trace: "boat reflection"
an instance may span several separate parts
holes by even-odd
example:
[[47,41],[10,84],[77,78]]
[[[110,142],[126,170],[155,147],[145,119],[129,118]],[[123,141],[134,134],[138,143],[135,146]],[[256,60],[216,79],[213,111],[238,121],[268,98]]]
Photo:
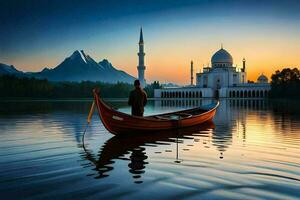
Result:
[[[109,176],[109,172],[113,170],[114,159],[124,160],[129,162],[128,166],[129,170],[127,170],[131,173],[135,183],[141,183],[143,182],[141,178],[143,173],[145,173],[146,165],[148,164],[147,160],[146,149],[145,147],[149,146],[153,147],[165,145],[171,145],[172,143],[176,143],[176,157],[174,158],[174,162],[179,163],[181,162],[179,158],[178,147],[178,143],[182,143],[182,139],[193,139],[193,135],[203,131],[213,130],[215,126],[213,122],[208,122],[199,126],[193,127],[178,130],[166,131],[139,135],[121,136],[115,136],[110,139],[100,148],[99,153],[97,157],[91,153],[88,149],[85,149],[84,159],[88,160],[95,166],[94,170],[98,172],[95,178],[103,178]],[[129,159],[124,156],[130,154]]]

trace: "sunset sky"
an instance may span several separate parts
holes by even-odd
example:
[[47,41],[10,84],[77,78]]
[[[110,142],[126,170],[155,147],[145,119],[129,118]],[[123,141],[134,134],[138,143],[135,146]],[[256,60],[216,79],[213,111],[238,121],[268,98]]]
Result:
[[189,78],[190,60],[194,61],[195,70],[198,72],[203,66],[208,64],[213,53],[219,49],[222,42],[225,49],[230,52],[234,60],[234,64],[241,66],[243,57],[246,57],[247,65],[248,79],[255,80],[259,74],[263,73],[269,77],[276,70],[285,67],[300,67],[300,1],[278,1],[254,0],[250,1],[190,0],[141,1],[137,0],[125,1],[86,1],[80,0],[66,1],[37,1],[1,1],[0,10],[0,63],[11,64],[24,71],[39,71],[45,67],[53,68],[73,53],[77,49],[82,49],[97,61],[107,58],[115,66],[137,77],[137,58],[139,30],[143,26],[145,46],[146,81],[172,82],[182,84],[188,84]]

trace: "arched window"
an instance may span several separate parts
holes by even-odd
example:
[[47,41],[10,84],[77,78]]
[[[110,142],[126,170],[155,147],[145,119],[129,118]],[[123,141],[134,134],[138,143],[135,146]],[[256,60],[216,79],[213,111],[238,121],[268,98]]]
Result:
[[236,92],[234,91],[232,91],[232,97],[235,98],[236,96]]
[[248,91],[248,98],[251,97],[251,91]]
[[197,90],[196,94],[196,98],[200,97],[199,96],[199,92]]
[[186,97],[184,96],[184,92],[182,92],[182,98]]
[[232,95],[232,91],[229,91],[229,96],[231,99]]
[[195,98],[195,92],[192,93],[192,98]]
[[263,91],[261,89],[260,93],[260,97],[263,98],[264,96],[263,95]]
[[200,96],[198,97],[202,98],[202,91],[200,91]]
[[189,92],[189,98],[191,98],[191,92]]
[[255,91],[252,91],[252,97],[255,98]]
[[244,91],[244,97],[247,98],[248,96],[248,95],[247,91]]
[[236,94],[237,98],[239,98],[240,97],[239,92],[238,90]]
[[256,97],[259,97],[259,91],[256,91]]
[[243,92],[244,91],[240,91],[240,95],[242,99],[244,97]]
[[179,92],[179,98],[181,98],[181,92]]
[[268,91],[266,89],[264,93],[266,94],[263,96],[268,97]]
[[188,93],[187,91],[185,97],[188,98]]

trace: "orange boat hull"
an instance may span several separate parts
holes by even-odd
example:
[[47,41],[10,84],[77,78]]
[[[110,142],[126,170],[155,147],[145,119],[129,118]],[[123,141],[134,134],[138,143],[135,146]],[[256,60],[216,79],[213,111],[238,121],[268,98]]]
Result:
[[167,115],[187,113],[193,111],[193,109],[177,112],[151,116],[143,117],[134,116],[119,112],[106,105],[94,89],[94,98],[99,115],[102,122],[108,131],[115,135],[133,133],[141,133],[172,129],[189,127],[198,125],[208,121],[211,121],[215,115],[219,103],[218,102],[212,109],[208,110],[203,110],[203,112],[199,114],[175,120],[172,119],[168,120],[159,118]]

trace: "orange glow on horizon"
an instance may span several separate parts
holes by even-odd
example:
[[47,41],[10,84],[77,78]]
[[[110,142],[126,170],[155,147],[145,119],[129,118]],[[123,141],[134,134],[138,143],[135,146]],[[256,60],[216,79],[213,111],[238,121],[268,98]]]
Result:
[[[205,42],[202,38],[196,40],[191,37],[178,40],[176,36],[161,38],[148,38],[145,35],[145,64],[146,66],[145,77],[148,83],[158,80],[162,83],[170,82],[185,85],[189,84],[190,80],[190,61],[194,60],[194,72],[202,71],[203,65],[211,64],[210,61],[212,55],[220,48],[221,40]],[[293,40],[278,41],[277,38],[270,38],[266,39],[257,37],[253,42],[253,38],[239,39],[232,38],[223,42],[225,48],[233,57],[234,64],[240,68],[242,65],[242,60],[245,56],[246,62],[247,80],[256,81],[258,76],[262,73],[268,77],[270,82],[270,77],[276,70],[280,70],[286,67],[300,67],[300,42]],[[137,41],[129,41],[126,45],[120,44],[116,46],[111,45],[109,49],[98,48],[98,46],[88,46],[83,50],[98,62],[103,59],[106,58],[117,68],[137,77],[137,66],[138,58],[137,54],[138,48]],[[39,71],[46,67],[53,68],[62,62],[67,57],[74,51],[70,48],[67,52],[59,53],[52,51],[45,53],[39,52],[35,55],[26,56],[16,59],[4,60],[3,63],[11,64],[15,65],[18,69],[26,71]]]
[[[198,55],[194,52],[190,57],[188,51],[180,50],[175,49],[166,56],[159,51],[154,50],[146,52],[145,62],[146,67],[145,76],[148,83],[158,79],[162,83],[172,82],[182,84],[189,84],[190,80],[190,61],[194,60],[194,72],[197,73],[203,69],[203,65],[207,66],[207,64],[211,65],[210,60],[214,52],[213,50],[206,50],[199,51]],[[287,67],[298,67],[300,63],[300,57],[279,51],[271,53],[272,49],[259,52],[257,51],[252,52],[252,48],[239,52],[239,49],[235,50],[232,48],[227,49],[234,59],[234,65],[241,69],[242,65],[242,59],[246,57],[246,63],[247,79],[255,82],[260,74],[266,75],[271,82],[271,76],[276,70],[280,70]],[[121,69],[126,71],[134,76],[137,76],[137,72],[136,68],[137,64],[137,57],[136,60],[131,60],[125,64],[125,67],[120,67]],[[113,64],[116,66],[121,66],[124,62],[116,60]],[[217,51],[218,47],[214,50]]]

